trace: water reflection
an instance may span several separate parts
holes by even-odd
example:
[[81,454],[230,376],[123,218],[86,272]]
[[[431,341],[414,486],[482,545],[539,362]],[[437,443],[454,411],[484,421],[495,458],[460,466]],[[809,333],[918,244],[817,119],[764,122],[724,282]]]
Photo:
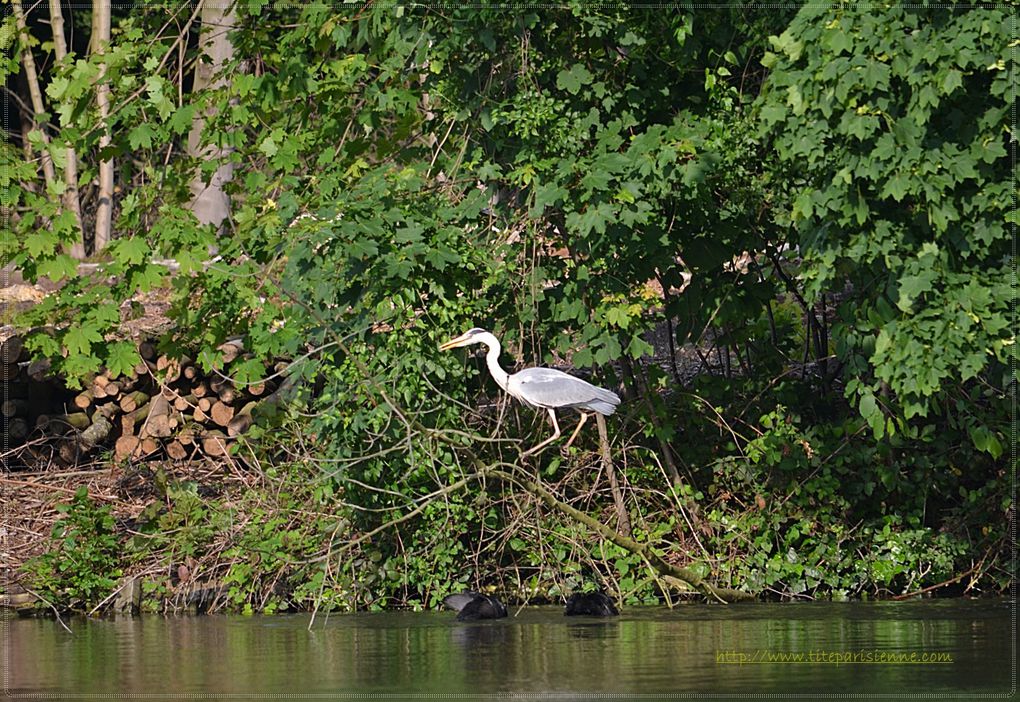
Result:
[[[459,624],[450,613],[387,613],[319,618],[310,631],[308,616],[148,618],[74,621],[71,636],[49,619],[19,619],[6,622],[5,646],[12,692],[43,697],[65,694],[164,694],[243,695],[247,693],[380,693],[399,694],[507,692],[637,693],[867,693],[898,692],[971,694],[1008,692],[1013,657],[1009,607],[1001,601],[951,601],[910,603],[724,606],[694,605],[676,609],[632,608],[611,619],[563,617],[562,608],[527,608],[506,619]],[[937,665],[830,664],[817,660],[727,663],[726,655],[809,654],[858,651],[893,653],[925,652],[951,654],[953,663]]]
[[509,647],[511,636],[511,629],[496,622],[480,622],[457,626],[450,629],[451,638],[454,644],[465,649],[470,652],[493,647]]
[[617,638],[619,634],[618,622],[614,620],[608,621],[578,621],[575,620],[566,622],[566,627],[569,634],[573,637],[579,639],[596,639]]

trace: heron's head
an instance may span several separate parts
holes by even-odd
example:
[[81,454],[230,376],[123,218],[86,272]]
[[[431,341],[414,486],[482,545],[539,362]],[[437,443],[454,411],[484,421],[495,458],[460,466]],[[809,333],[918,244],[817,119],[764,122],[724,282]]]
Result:
[[484,342],[484,337],[488,333],[480,328],[472,328],[459,336],[451,340],[444,343],[440,346],[440,350],[445,350]]

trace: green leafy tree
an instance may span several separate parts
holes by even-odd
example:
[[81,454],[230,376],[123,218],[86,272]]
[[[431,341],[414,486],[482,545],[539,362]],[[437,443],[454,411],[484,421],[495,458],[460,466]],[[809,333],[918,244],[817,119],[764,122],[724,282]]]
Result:
[[[170,285],[175,326],[163,345],[217,368],[223,338],[241,334],[254,357],[231,367],[240,383],[258,378],[267,358],[290,357],[308,392],[284,439],[268,430],[262,452],[320,466],[314,488],[322,516],[296,530],[299,510],[265,506],[251,532],[231,546],[233,602],[254,608],[270,583],[293,581],[300,600],[344,608],[434,604],[454,585],[478,578],[465,563],[549,595],[582,584],[585,568],[646,599],[657,596],[636,555],[578,538],[578,524],[540,508],[515,486],[476,478],[474,459],[512,464],[542,418],[503,400],[476,357],[437,352],[438,343],[472,325],[492,328],[521,363],[570,364],[628,384],[631,398],[611,423],[641,538],[738,586],[820,594],[904,588],[927,572],[950,578],[957,561],[1006,543],[995,521],[1010,504],[994,461],[1004,446],[1006,364],[1015,352],[1006,317],[1011,299],[1006,112],[1015,71],[1002,30],[1010,16],[1003,10],[930,7],[733,8],[662,15],[616,3],[576,3],[517,11],[450,5],[241,4],[227,48],[205,64],[192,4],[167,1],[142,14],[114,7],[110,47],[99,57],[72,46],[40,76],[54,116],[26,135],[30,153],[46,152],[57,167],[70,146],[80,157],[85,222],[96,163],[115,160],[114,239],[103,253],[103,276],[79,277],[66,249],[78,227],[15,134],[0,146],[3,203],[14,236],[0,238],[3,261],[65,284],[20,321],[36,329],[29,346],[72,380],[100,368],[126,372],[138,357],[115,333],[135,292]],[[595,515],[609,506],[583,470],[587,435],[575,455],[538,457],[540,474],[572,503]],[[195,491],[169,516],[199,527],[162,546],[200,559],[214,541],[219,509]],[[693,381],[652,364],[649,331],[663,323],[701,364]],[[194,213],[194,190],[220,174],[223,221],[203,225]],[[840,302],[832,336],[843,370],[816,382],[804,361],[830,361],[828,299]],[[7,21],[0,42],[45,56],[48,49]],[[870,570],[846,555],[880,540],[875,561],[896,552],[897,562]],[[164,256],[180,265],[173,277],[154,260]],[[100,83],[109,96],[105,113],[95,102]],[[191,82],[197,61],[213,74]],[[4,58],[0,68],[9,77],[19,65]],[[844,387],[860,413],[841,401]]]
[[1008,149],[1015,149],[1017,133],[1009,126],[1009,111],[1014,102],[1017,67],[1009,41],[1015,41],[1016,16],[1004,8],[889,4],[882,7],[804,7],[786,31],[772,40],[773,50],[764,61],[772,71],[760,107],[761,122],[783,164],[778,175],[787,181],[792,202],[789,215],[800,236],[805,290],[814,300],[824,291],[850,286],[833,331],[838,355],[846,363],[847,389],[877,436],[909,430],[904,420],[948,413],[959,414],[978,448],[997,458],[1001,453],[1006,386],[1014,379],[1007,368],[1018,352],[1009,312],[1016,296],[1011,229],[1017,222]]

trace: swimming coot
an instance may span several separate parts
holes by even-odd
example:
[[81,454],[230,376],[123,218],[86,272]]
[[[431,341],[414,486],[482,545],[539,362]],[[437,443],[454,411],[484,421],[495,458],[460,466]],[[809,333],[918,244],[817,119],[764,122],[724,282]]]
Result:
[[504,605],[496,597],[471,591],[446,596],[443,601],[445,606],[458,612],[457,621],[472,621],[484,619],[495,619],[507,617],[507,611]]
[[590,593],[575,593],[570,596],[567,601],[564,614],[568,616],[582,615],[599,616],[615,616],[619,613],[612,599],[602,592],[594,592]]

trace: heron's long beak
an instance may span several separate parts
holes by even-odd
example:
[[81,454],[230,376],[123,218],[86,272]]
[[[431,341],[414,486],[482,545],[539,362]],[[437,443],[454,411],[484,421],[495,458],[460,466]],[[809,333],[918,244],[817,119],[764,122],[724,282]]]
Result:
[[443,351],[466,345],[469,343],[467,334],[463,334],[455,338],[440,345],[439,349]]

